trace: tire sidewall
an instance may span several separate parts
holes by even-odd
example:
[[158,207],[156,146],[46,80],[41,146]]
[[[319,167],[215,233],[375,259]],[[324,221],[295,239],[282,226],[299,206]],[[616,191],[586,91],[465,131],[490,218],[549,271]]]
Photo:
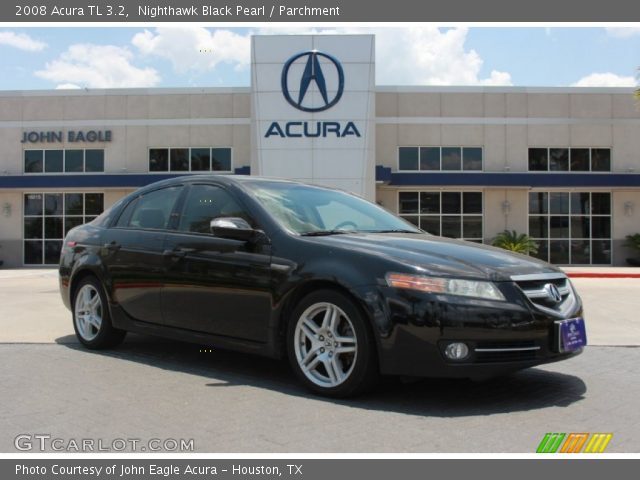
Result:
[[[376,358],[375,346],[371,329],[362,313],[355,303],[345,295],[335,290],[319,290],[306,296],[297,305],[292,312],[287,326],[286,339],[288,359],[296,375],[305,386],[311,390],[322,395],[340,398],[357,395],[368,388],[378,369]],[[353,326],[357,344],[357,353],[354,367],[347,380],[335,387],[322,387],[309,380],[299,366],[294,347],[296,327],[301,316],[307,308],[316,303],[331,303],[339,307],[349,318]]]

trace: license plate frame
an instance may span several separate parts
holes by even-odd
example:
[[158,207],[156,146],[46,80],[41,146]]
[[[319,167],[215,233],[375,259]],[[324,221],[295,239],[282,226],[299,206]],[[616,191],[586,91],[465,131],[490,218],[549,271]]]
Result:
[[556,347],[558,352],[563,353],[572,352],[581,349],[587,345],[586,327],[583,317],[570,318],[572,319],[559,320],[555,322],[557,343]]

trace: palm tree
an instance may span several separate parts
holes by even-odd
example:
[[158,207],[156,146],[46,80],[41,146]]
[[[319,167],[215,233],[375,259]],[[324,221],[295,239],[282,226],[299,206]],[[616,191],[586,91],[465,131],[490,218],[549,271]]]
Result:
[[514,230],[511,231],[505,230],[495,237],[491,245],[507,250],[518,253],[529,254],[536,254],[538,251],[538,243],[533,240],[526,234],[519,234]]

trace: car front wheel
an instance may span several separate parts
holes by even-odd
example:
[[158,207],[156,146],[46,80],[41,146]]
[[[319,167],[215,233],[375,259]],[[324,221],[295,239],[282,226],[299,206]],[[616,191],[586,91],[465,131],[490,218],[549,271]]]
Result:
[[91,349],[100,349],[112,347],[122,342],[126,334],[125,331],[114,328],[111,323],[106,297],[98,280],[93,277],[86,277],[81,281],[76,290],[73,305],[73,323],[76,336],[81,343]]
[[288,353],[290,362],[296,374],[306,386],[314,392],[333,397],[344,397],[353,396],[363,392],[373,385],[378,373],[374,340],[371,330],[365,322],[363,315],[351,299],[337,291],[323,290],[307,295],[294,310],[288,329]]

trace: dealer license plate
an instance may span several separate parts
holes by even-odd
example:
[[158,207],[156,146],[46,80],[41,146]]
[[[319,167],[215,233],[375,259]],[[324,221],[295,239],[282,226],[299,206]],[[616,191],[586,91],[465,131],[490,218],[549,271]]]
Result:
[[568,352],[576,350],[586,346],[587,342],[586,332],[584,320],[583,318],[575,318],[555,322],[557,326],[558,350],[561,352]]

